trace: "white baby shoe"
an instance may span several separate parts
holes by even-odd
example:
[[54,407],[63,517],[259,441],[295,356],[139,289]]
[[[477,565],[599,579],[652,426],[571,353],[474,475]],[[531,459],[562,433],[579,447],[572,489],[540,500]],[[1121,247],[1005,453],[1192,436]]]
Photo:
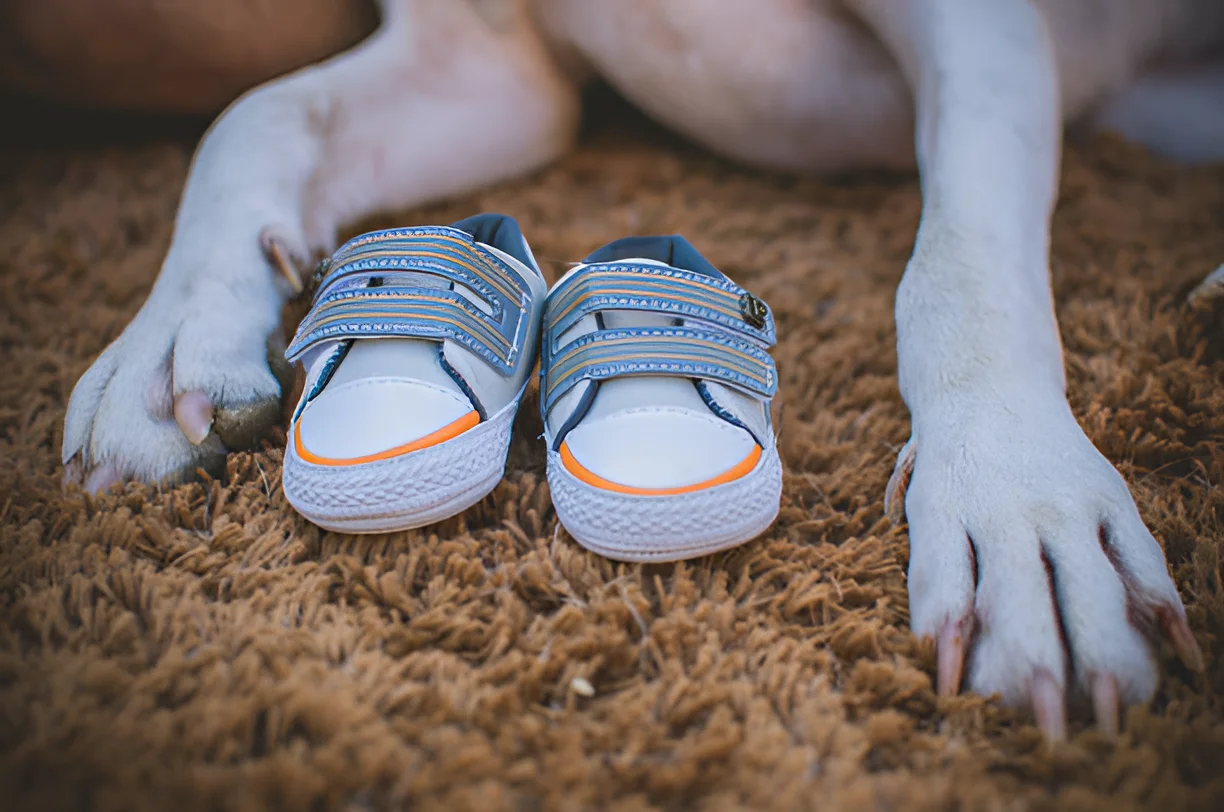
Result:
[[290,361],[302,360],[307,372],[305,390],[291,421],[283,471],[283,488],[288,501],[309,520],[327,529],[351,533],[387,532],[422,526],[457,514],[487,495],[503,477],[512,424],[536,355],[546,283],[515,220],[488,213],[445,227],[402,228],[367,233],[345,243],[327,262],[311,308],[286,353]]
[[610,558],[631,561],[672,561],[708,554],[743,543],[766,530],[780,511],[782,475],[769,408],[778,379],[769,351],[776,339],[770,308],[719,272],[682,237],[627,237],[598,250],[559,281],[547,296],[541,357],[541,404],[548,446],[548,479],[560,522],[582,546]]

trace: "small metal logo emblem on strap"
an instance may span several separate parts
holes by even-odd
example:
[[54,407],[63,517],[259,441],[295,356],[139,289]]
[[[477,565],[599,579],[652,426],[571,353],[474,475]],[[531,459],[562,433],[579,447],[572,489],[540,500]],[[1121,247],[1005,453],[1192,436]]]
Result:
[[745,292],[739,297],[739,306],[740,312],[745,322],[756,329],[761,329],[765,326],[768,314],[766,303],[749,293]]

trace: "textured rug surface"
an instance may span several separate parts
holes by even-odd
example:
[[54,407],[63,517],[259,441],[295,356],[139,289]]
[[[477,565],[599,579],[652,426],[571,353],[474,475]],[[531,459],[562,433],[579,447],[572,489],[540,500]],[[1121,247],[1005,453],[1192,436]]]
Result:
[[732,277],[771,302],[778,314],[785,494],[780,520],[766,536],[733,552],[676,566],[619,566],[584,552],[557,527],[545,481],[534,400],[521,412],[507,477],[490,497],[461,516],[424,530],[368,538],[323,533],[294,514],[279,488],[283,435],[256,452],[232,455],[225,479],[164,490],[132,485],[97,498],[61,489],[59,451],[65,402],[77,377],[136,312],[159,268],[196,132],[85,143],[8,143],[0,155],[0,809],[14,810],[415,809],[1224,809],[1224,566],[1224,321],[1216,314],[1186,315],[1179,302],[1196,281],[1224,260],[1224,170],[1175,170],[1110,140],[1067,149],[1052,264],[1074,411],[1090,436],[1130,481],[1143,514],[1166,548],[1209,670],[1196,677],[1162,652],[1165,681],[1152,708],[1131,710],[1119,741],[1106,741],[1078,714],[1069,744],[1048,750],[1027,718],[972,696],[938,701],[932,691],[933,654],[908,635],[905,532],[884,520],[881,495],[909,423],[896,386],[892,300],[920,214],[914,177],[811,181],[745,171],[686,147],[639,123],[587,136],[580,151],[534,176],[436,207],[383,216],[376,225],[448,222],[481,210],[519,217],[551,280],[599,244],[627,234],[682,232]]

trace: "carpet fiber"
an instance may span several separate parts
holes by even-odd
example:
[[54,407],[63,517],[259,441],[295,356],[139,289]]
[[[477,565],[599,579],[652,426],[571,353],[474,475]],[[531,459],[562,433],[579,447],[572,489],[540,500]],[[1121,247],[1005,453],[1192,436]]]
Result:
[[1221,532],[1224,514],[1224,323],[1217,314],[1186,315],[1179,302],[1194,283],[1224,260],[1224,170],[1175,170],[1108,139],[1068,149],[1053,244],[1053,269],[1073,407],[1083,427],[1132,484],[1142,513],[1166,548],[1209,670],[1196,677],[1163,652],[1164,681],[1153,707],[1128,712],[1119,741],[1104,740],[1080,712],[1067,745],[1048,750],[1027,718],[972,696],[939,701],[932,692],[933,654],[908,635],[905,532],[884,520],[881,494],[909,425],[897,388],[892,303],[920,212],[915,178],[861,177],[820,182],[742,171],[635,122],[586,135],[581,150],[535,176],[442,205],[381,218],[374,225],[448,222],[481,210],[517,216],[551,279],[599,244],[627,234],[682,232],[723,269],[776,308],[785,490],[780,520],[763,538],[736,551],[677,566],[619,566],[585,552],[557,528],[546,485],[534,398],[520,414],[507,477],[491,496],[461,516],[425,530],[366,538],[323,533],[293,513],[279,488],[283,435],[256,452],[232,455],[225,479],[163,491],[135,484],[95,499],[61,488],[59,455],[65,404],[76,378],[137,311],[161,262],[196,132],[92,143],[8,144],[0,155],[0,808],[12,810],[417,809],[1211,809],[1224,808],[1224,599]]

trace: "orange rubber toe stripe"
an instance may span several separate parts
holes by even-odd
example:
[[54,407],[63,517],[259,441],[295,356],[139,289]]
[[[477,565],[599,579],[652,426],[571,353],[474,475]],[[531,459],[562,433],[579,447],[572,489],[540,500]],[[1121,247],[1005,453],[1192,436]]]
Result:
[[389,459],[443,443],[456,437],[480,423],[479,414],[473,410],[455,421],[412,442],[373,454],[352,458],[339,459],[317,456],[306,449],[301,439],[300,420],[294,425],[294,438],[295,450],[300,458],[313,464],[331,466],[350,466]]
[[563,465],[570,473],[586,484],[613,492],[631,495],[641,495],[662,496],[692,493],[736,480],[750,473],[756,466],[761,456],[762,450],[759,446],[755,446],[744,459],[731,468],[716,477],[691,485],[669,488],[642,488],[624,485],[602,478],[588,470],[579,463],[564,441],[559,449]]

